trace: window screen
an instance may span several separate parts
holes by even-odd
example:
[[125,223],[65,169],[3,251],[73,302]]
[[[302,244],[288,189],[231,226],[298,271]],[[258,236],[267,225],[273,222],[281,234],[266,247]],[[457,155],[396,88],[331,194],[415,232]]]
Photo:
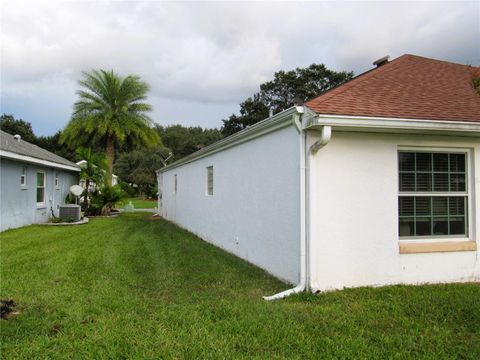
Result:
[[23,167],[21,173],[20,180],[21,186],[26,186],[26,178],[27,168],[25,167]]
[[37,190],[36,197],[37,203],[45,203],[45,173],[43,172],[37,172]]
[[399,215],[399,237],[446,236],[467,236],[467,217],[468,203],[467,180],[467,153],[421,152],[400,151],[399,156],[399,197],[398,201]]

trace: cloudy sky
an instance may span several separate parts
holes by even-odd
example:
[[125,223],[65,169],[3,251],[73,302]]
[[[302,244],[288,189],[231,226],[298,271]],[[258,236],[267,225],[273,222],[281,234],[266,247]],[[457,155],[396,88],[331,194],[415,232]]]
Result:
[[70,1],[37,1],[3,0],[1,7],[0,24],[1,40],[1,111],[31,122],[37,135],[49,135],[64,127],[70,116],[81,71],[100,68],[112,69],[121,74],[137,74],[152,86],[148,101],[155,107],[151,117],[160,124],[178,123],[206,127],[220,127],[222,119],[238,111],[238,104],[257,90],[260,83],[270,79],[275,71],[307,66],[312,63],[323,63],[335,70],[353,70],[356,74],[369,69],[373,60],[388,54],[393,58],[409,53],[467,64],[480,65],[480,1],[464,2],[251,2]]

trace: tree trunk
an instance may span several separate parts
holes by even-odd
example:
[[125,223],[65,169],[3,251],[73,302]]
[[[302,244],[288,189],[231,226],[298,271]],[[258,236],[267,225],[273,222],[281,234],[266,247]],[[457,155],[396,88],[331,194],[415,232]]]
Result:
[[106,150],[106,154],[108,165],[108,170],[106,176],[106,183],[108,186],[112,186],[113,163],[114,161],[114,141],[113,137],[109,136],[107,138]]

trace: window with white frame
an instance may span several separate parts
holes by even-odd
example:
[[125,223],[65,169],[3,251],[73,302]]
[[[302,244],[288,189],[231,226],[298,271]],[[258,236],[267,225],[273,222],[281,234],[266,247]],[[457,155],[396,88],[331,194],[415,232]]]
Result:
[[37,205],[44,205],[45,203],[45,172],[41,171],[37,171],[37,184],[36,199]]
[[20,178],[20,183],[22,187],[26,187],[27,183],[27,169],[26,167],[22,167]]
[[55,172],[55,188],[58,189],[59,189],[60,184],[59,181],[59,176],[58,172]]
[[177,191],[177,174],[174,174],[174,192],[176,195]]
[[213,166],[209,166],[205,169],[207,169],[207,195],[213,195],[214,189],[214,181]]
[[398,156],[399,190],[398,204],[399,220],[399,238],[458,237],[468,237],[468,164],[466,152],[442,151],[399,151]]

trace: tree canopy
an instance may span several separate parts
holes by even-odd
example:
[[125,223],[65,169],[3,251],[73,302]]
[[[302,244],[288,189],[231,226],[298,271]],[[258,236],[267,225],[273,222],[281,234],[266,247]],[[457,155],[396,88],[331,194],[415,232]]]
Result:
[[0,116],[0,129],[12,135],[20,135],[22,139],[26,141],[31,143],[35,143],[37,138],[34,133],[30,122],[25,121],[22,119],[17,119],[12,115],[4,114]]
[[273,80],[264,83],[260,85],[260,91],[248,98],[240,104],[240,115],[233,114],[227,119],[222,120],[223,124],[221,131],[224,136],[230,135],[256,123],[268,117],[270,110],[275,114],[287,109],[292,106],[298,101],[302,103],[310,99],[320,95],[324,92],[349,80],[353,77],[353,72],[337,72],[330,70],[323,64],[313,64],[306,68],[299,68],[289,71],[279,71],[274,74]]
[[162,140],[163,145],[171,151],[173,155],[171,159],[173,161],[180,159],[192,153],[221,139],[222,135],[218,129],[206,129],[199,127],[185,127],[181,125],[171,125],[165,127],[157,124],[156,128]]
[[165,155],[160,151],[152,151],[149,149],[141,149],[121,154],[115,162],[114,170],[116,175],[121,179],[131,184],[137,185],[140,191],[141,195],[149,193],[151,188],[156,186],[156,170],[160,169],[164,164]]
[[472,77],[472,82],[473,86],[479,95],[480,95],[480,77],[474,77],[473,79]]
[[[105,151],[108,164],[109,175],[112,174],[116,148],[126,144],[137,146],[152,146],[159,143],[158,133],[152,130],[153,122],[147,114],[152,110],[151,105],[145,102],[149,86],[136,75],[130,75],[123,77],[111,71],[99,70],[93,70],[83,73],[83,79],[78,82],[82,88],[76,92],[80,99],[74,104],[74,111],[71,118],[62,135],[61,141],[66,143],[73,147],[84,146],[90,147],[94,144],[100,144]],[[107,180],[111,185],[111,176],[107,176]]]

